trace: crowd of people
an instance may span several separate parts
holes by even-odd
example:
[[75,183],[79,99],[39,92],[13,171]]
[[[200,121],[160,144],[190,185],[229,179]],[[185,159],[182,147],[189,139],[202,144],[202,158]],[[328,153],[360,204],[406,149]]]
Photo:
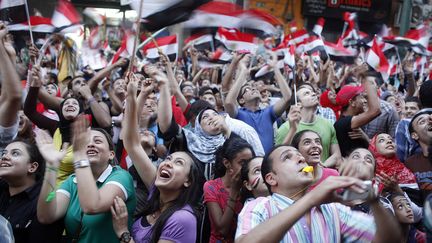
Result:
[[[279,68],[277,55],[270,50],[259,53],[234,52],[231,61],[226,64],[202,66],[199,61],[209,56],[209,51],[198,50],[192,45],[184,50],[183,57],[173,62],[161,51],[157,62],[141,64],[123,58],[97,71],[90,66],[78,67],[71,75],[59,81],[55,54],[48,57],[31,43],[18,53],[5,25],[0,22],[0,70],[1,78],[0,109],[0,224],[0,242],[179,242],[183,243],[200,242],[425,242],[432,242],[432,80],[428,80],[430,68],[415,69],[416,54],[407,49],[399,72],[388,81],[368,66],[360,56],[351,64],[316,58],[311,55],[296,55],[294,67]],[[265,64],[270,72],[261,76],[255,75]],[[28,63],[21,57],[21,53],[29,53]]]

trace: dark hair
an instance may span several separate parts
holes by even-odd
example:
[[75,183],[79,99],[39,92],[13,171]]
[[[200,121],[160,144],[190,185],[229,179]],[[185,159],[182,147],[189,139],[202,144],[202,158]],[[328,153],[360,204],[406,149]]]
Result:
[[241,105],[243,104],[240,104],[240,99],[242,99],[244,95],[244,91],[243,91],[245,87],[250,87],[252,86],[248,83],[247,83],[242,86],[241,87],[237,97],[237,102]]
[[28,139],[17,138],[10,143],[8,144],[17,143],[22,143],[25,147],[30,158],[28,163],[36,162],[38,163],[38,167],[34,173],[36,181],[43,179],[43,177],[45,169],[45,160],[41,154],[37,146],[32,142]]
[[249,149],[252,153],[252,157],[256,157],[253,149],[251,145],[245,140],[239,136],[237,135],[231,134],[230,138],[227,139],[223,144],[223,145],[218,148],[216,152],[215,173],[215,178],[218,178],[224,176],[226,172],[226,168],[223,162],[224,159],[227,159],[228,161],[232,161],[237,155],[239,153],[246,149]]
[[415,102],[420,110],[421,108],[422,110],[422,106],[419,98],[415,96],[409,96],[405,98],[405,103],[410,102]]
[[281,147],[290,147],[287,145],[278,145],[274,147],[268,152],[267,152],[263,159],[261,167],[261,174],[264,181],[270,193],[271,194],[272,194],[271,187],[267,182],[265,179],[265,177],[268,173],[272,172],[273,168],[273,162],[274,162],[270,157],[274,151]]
[[402,197],[406,198],[404,194],[400,192],[393,192],[389,194],[387,198],[388,198],[388,200],[392,203],[393,200],[397,197]]
[[420,86],[419,94],[419,98],[421,102],[422,107],[427,108],[432,108],[432,98],[431,94],[432,88],[432,80],[429,80],[425,82]]
[[294,136],[292,140],[291,145],[297,149],[299,149],[299,146],[301,139],[305,133],[310,132],[315,133],[320,139],[321,141],[321,137],[316,131],[310,130],[306,129],[308,130],[303,130],[299,132],[297,132]]
[[[112,137],[105,129],[99,128],[91,128],[91,130],[100,132],[101,133],[104,135],[107,141],[109,146],[109,150],[111,151],[115,151],[115,147],[113,142]],[[118,165],[118,162],[115,156],[114,157],[112,161],[110,161],[110,164],[114,166],[114,165]]]
[[72,78],[71,79],[68,84],[68,90],[72,90],[73,82],[75,79],[81,78],[85,80],[86,83],[87,81],[83,75],[78,75]]
[[199,115],[202,110],[211,109],[212,109],[212,106],[207,101],[203,100],[197,100],[192,104],[185,115],[186,118],[189,122],[195,115],[195,117]]
[[[243,162],[240,174],[242,182],[250,180],[248,175],[250,170],[249,169],[250,162],[255,159],[260,158],[264,158],[260,156],[255,156],[250,159]],[[244,202],[247,198],[251,198],[254,197],[251,191],[248,190],[243,187],[240,192],[241,201]]]
[[[152,228],[151,233],[150,242],[154,243],[158,242],[165,224],[170,217],[178,210],[188,205],[194,210],[193,214],[198,220],[200,216],[198,212],[198,208],[203,194],[203,186],[205,180],[203,176],[203,170],[200,162],[191,154],[187,152],[182,152],[188,155],[192,159],[191,164],[190,171],[188,177],[190,183],[190,187],[184,187],[179,195],[166,210],[161,213],[159,217],[154,224]],[[160,191],[156,186],[152,187],[153,191],[150,191],[150,196],[148,203],[145,207],[143,212],[138,216],[144,216],[149,215],[161,209],[160,198]],[[197,230],[199,225],[197,224]],[[197,234],[199,233],[198,229]]]

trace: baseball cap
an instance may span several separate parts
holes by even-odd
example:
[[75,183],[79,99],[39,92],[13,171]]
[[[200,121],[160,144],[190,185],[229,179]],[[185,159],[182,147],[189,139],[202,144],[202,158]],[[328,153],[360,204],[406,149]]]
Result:
[[336,102],[343,107],[347,106],[349,105],[349,101],[355,97],[356,96],[360,94],[364,91],[364,88],[362,86],[358,86],[346,85],[347,86],[343,86],[336,96]]
[[409,124],[409,131],[410,133],[414,132],[413,125],[414,120],[421,115],[426,114],[432,114],[432,108],[427,108],[423,109],[417,112],[412,118]]

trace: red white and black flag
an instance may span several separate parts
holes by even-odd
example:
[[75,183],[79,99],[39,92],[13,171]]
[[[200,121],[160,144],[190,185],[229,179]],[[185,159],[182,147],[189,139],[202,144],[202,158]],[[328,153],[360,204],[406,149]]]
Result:
[[388,79],[390,71],[390,65],[387,59],[387,58],[382,51],[378,43],[377,38],[374,38],[372,47],[368,50],[366,61],[366,63],[370,66],[376,71],[380,73],[382,77],[385,82],[388,82]]
[[160,50],[163,54],[167,55],[171,62],[176,60],[178,50],[177,37],[176,35],[170,35],[172,36],[168,36],[154,39],[157,44],[156,44],[152,41],[147,44],[143,47],[144,54],[147,59],[152,61],[156,61],[160,57],[159,52]]
[[73,32],[80,28],[81,18],[79,14],[75,8],[72,4],[72,3],[66,0],[59,0],[56,8],[53,14],[52,19],[52,23],[56,28],[55,32],[62,32],[64,33],[69,32]]
[[25,4],[26,4],[25,0],[1,0],[0,3],[0,19],[9,23],[10,24],[16,24],[25,22],[27,19]]
[[[54,31],[55,27],[51,24],[52,22],[50,18],[46,18],[39,16],[32,16],[30,17],[30,21],[31,27],[33,32],[46,33],[51,33]],[[12,24],[8,26],[9,31],[29,31],[30,28],[27,20],[24,22],[16,24]]]
[[[142,8],[141,17],[143,20],[143,25],[144,29],[151,32],[159,30],[164,27],[176,24],[185,21],[189,19],[191,15],[193,10],[197,8],[203,4],[208,2],[211,0],[144,0]],[[140,4],[140,0],[133,0],[130,4],[135,11],[139,12]]]

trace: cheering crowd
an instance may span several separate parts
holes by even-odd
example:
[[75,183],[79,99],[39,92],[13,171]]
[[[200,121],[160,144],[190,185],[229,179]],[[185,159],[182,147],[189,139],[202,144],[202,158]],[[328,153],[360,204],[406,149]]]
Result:
[[[0,242],[182,242],[211,242],[432,242],[432,83],[429,66],[418,68],[416,61],[420,55],[408,48],[401,57],[400,70],[388,77],[370,67],[359,54],[352,64],[305,52],[293,55],[293,65],[280,65],[278,52],[264,47],[255,52],[234,51],[228,63],[214,63],[216,50],[198,49],[192,44],[185,47],[181,57],[173,61],[160,48],[157,60],[146,62],[122,58],[98,70],[78,64],[70,75],[61,75],[57,64],[58,54],[42,51],[30,43],[17,53],[13,38],[4,23],[0,23],[0,148],[2,152],[0,166]],[[51,45],[64,46],[70,41],[59,38]]]

